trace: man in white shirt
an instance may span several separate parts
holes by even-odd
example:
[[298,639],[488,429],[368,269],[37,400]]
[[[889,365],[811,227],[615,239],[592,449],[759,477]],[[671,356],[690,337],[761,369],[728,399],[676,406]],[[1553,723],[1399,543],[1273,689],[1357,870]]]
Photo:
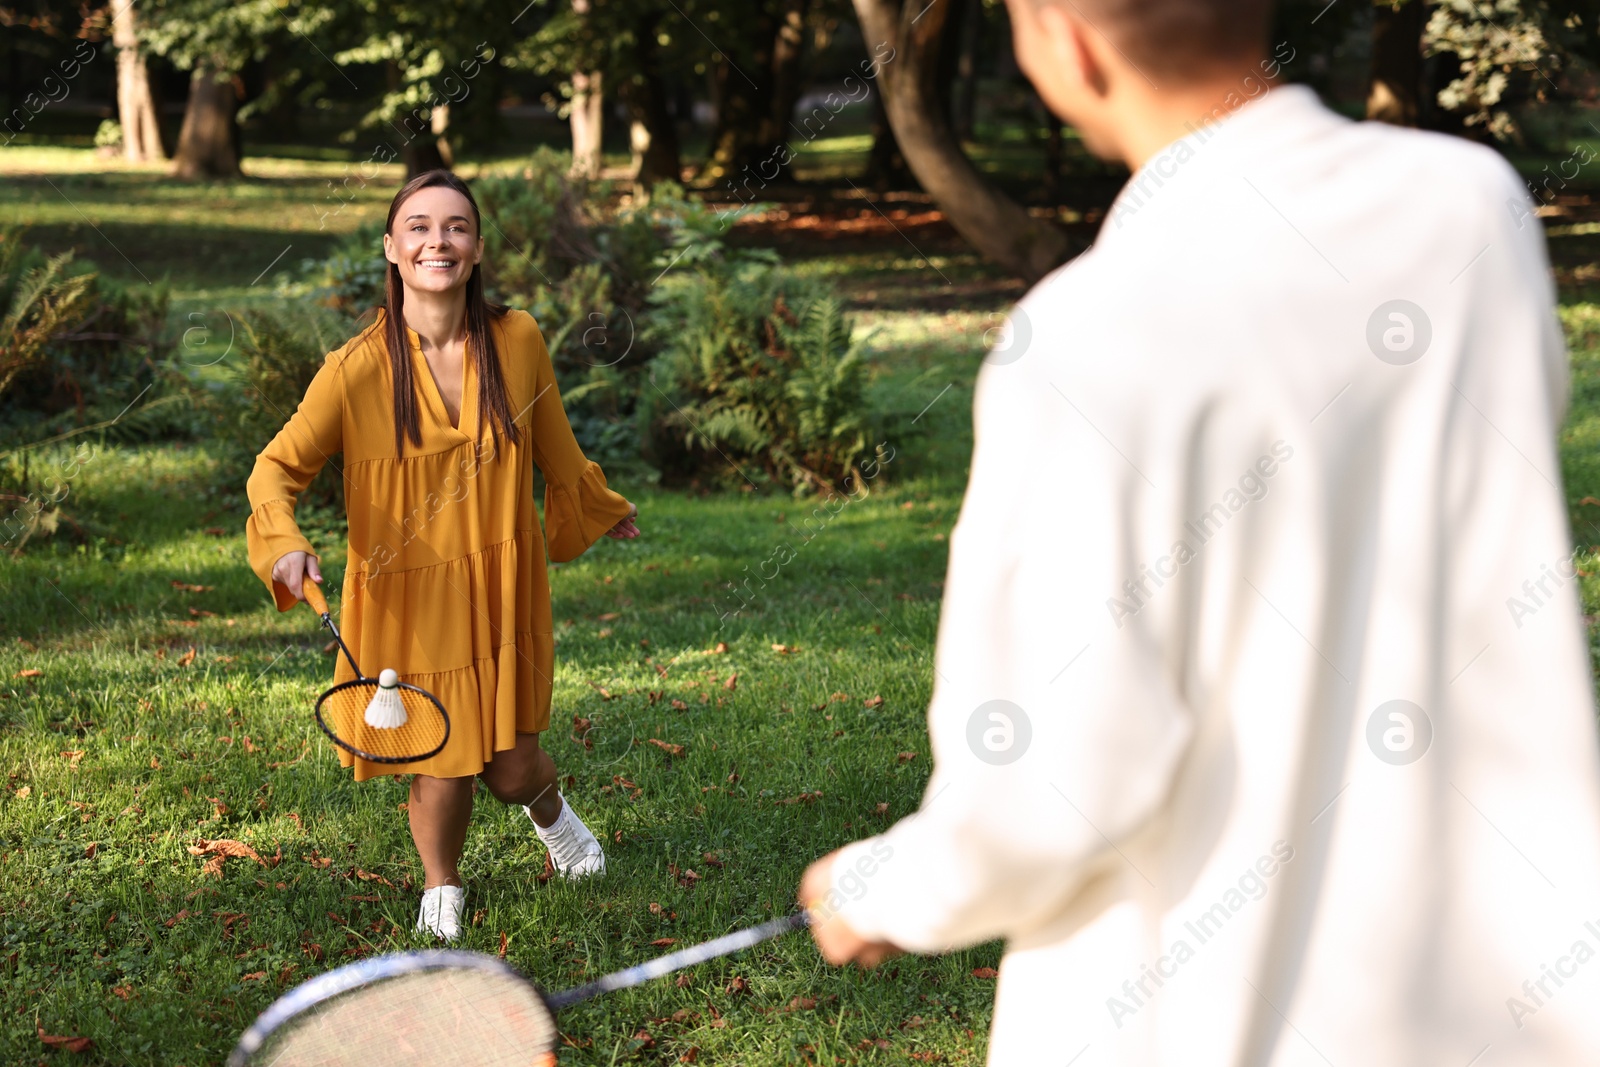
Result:
[[826,957],[872,965],[897,949],[925,953],[1005,939],[988,1060],[992,1065],[1256,1064],[1385,1067],[1600,1064],[1600,775],[1589,659],[1579,614],[1556,442],[1568,375],[1540,228],[1517,174],[1493,151],[1458,139],[1341,119],[1302,87],[1264,88],[1296,54],[1293,42],[1268,42],[1265,0],[1010,0],[1019,60],[1046,102],[1097,152],[1135,171],[1090,251],[1046,278],[1017,307],[1008,345],[990,354],[978,379],[971,481],[952,543],[928,720],[936,765],[919,812],[814,864],[800,889]]

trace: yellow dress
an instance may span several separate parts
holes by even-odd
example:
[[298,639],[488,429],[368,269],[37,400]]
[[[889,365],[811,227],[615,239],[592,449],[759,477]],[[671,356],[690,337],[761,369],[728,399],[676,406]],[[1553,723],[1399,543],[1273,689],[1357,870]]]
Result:
[[[273,564],[288,551],[312,551],[294,520],[295,500],[331,456],[340,452],[350,535],[339,621],[342,634],[365,673],[374,677],[385,667],[437,696],[451,715],[451,734],[445,749],[430,760],[382,766],[338,752],[357,778],[413,772],[451,778],[479,773],[495,752],[513,747],[516,733],[542,731],[549,727],[554,645],[545,554],[560,562],[576,558],[630,511],[626,499],[608,489],[602,470],[582,454],[565,416],[546,345],[534,319],[524,311],[511,311],[493,323],[511,410],[521,431],[521,443],[494,442],[486,419],[479,437],[475,359],[465,354],[459,427],[452,427],[415,333],[408,328],[422,440],[396,456],[391,381],[383,318],[327,357],[294,415],[258,457],[247,487],[252,511],[246,529],[250,565],[271,590],[280,612],[298,603],[288,589],[270,577]],[[546,535],[542,538],[533,497],[533,464],[544,473]],[[338,658],[334,681],[353,679],[349,664]]]

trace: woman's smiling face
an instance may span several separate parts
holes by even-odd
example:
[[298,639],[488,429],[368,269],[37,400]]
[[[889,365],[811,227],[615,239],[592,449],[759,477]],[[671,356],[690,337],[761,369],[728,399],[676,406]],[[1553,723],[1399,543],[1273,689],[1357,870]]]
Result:
[[401,204],[390,231],[384,235],[385,258],[397,265],[405,287],[417,291],[446,292],[465,286],[482,254],[483,240],[474,221],[472,206],[462,194],[446,186],[435,186],[419,190]]

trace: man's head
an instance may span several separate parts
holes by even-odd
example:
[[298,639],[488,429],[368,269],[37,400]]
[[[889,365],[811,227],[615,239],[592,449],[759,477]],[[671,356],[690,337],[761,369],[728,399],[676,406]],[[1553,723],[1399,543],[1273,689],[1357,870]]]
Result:
[[1052,111],[1077,128],[1090,149],[1103,156],[1123,158],[1137,155],[1124,130],[1132,111],[1191,107],[1248,76],[1260,77],[1259,62],[1264,55],[1276,0],[1009,0],[1018,63]]

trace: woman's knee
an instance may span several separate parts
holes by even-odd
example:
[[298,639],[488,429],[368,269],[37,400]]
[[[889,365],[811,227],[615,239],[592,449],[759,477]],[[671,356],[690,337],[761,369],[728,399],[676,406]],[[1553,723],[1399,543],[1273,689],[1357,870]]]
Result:
[[538,788],[541,768],[547,761],[542,760],[537,734],[518,735],[518,743],[514,748],[496,753],[492,761],[485,766],[480,776],[490,793],[503,803],[531,803]]

